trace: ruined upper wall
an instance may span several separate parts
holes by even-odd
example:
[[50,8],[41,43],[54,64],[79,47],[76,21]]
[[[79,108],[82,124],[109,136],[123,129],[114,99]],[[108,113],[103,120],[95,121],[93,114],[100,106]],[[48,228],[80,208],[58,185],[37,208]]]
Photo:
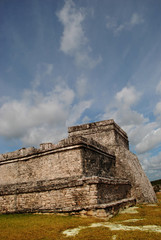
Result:
[[16,184],[26,182],[32,182],[55,179],[60,178],[64,178],[78,176],[110,176],[113,172],[115,161],[115,157],[107,153],[107,149],[94,141],[95,140],[86,139],[82,137],[71,137],[63,140],[59,143],[55,145],[49,144],[43,144],[40,149],[32,148],[27,149],[23,149],[10,153],[0,155],[0,185],[12,184]]
[[108,120],[97,122],[74,126],[68,128],[69,137],[76,136],[84,136],[88,138],[92,138],[98,142],[102,145],[106,147],[108,147],[111,145],[118,145],[123,146],[127,149],[129,149],[129,143],[127,134],[111,119],[112,120]]
[[76,137],[70,137],[66,139],[61,140],[58,144],[48,143],[42,143],[40,144],[40,148],[31,147],[27,148],[23,148],[15,151],[2,154],[0,154],[0,165],[11,162],[21,160],[26,160],[32,158],[38,157],[42,155],[47,155],[51,153],[52,152],[59,152],[65,150],[69,147],[79,145],[83,145],[92,147],[96,149],[107,153],[108,151],[106,147],[104,146],[103,146],[94,140],[92,139],[87,139],[83,137],[79,136],[74,136]]

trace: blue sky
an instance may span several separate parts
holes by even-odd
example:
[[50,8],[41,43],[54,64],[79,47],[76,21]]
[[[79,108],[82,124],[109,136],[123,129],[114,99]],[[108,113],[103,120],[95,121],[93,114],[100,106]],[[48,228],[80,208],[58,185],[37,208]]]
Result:
[[128,134],[131,150],[137,154],[146,173],[151,180],[161,178],[161,13],[161,0],[155,0],[37,0],[0,0],[0,7],[0,141],[0,152],[3,153],[24,147],[33,146],[37,147],[41,142],[57,142],[61,139],[67,137],[67,127],[73,125],[113,118]]

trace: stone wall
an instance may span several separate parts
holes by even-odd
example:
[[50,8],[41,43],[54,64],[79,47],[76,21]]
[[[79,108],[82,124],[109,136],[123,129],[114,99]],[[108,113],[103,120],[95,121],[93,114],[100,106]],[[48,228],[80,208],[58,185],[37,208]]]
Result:
[[81,148],[74,147],[68,150],[66,146],[62,151],[56,150],[51,151],[44,154],[43,153],[39,153],[32,156],[28,156],[20,158],[16,161],[12,160],[7,161],[0,165],[0,172],[1,170],[0,179],[0,183],[3,184],[12,184],[10,183],[20,184],[24,182],[32,182],[44,180],[47,180],[64,177],[77,176],[82,175],[83,171],[82,167]]
[[[18,212],[16,213],[33,212],[72,212],[77,211],[88,210],[97,208],[101,208],[101,204],[107,204],[114,201],[119,200],[125,199],[129,197],[130,187],[130,183],[127,181],[121,181],[117,179],[94,177],[82,178],[78,178],[58,179],[54,181],[37,183],[38,184],[29,185],[17,186],[17,189],[14,189],[14,185],[6,187],[7,186],[1,186],[0,193],[0,213],[11,213]],[[107,190],[103,191],[100,189],[105,189]],[[106,207],[104,205],[102,208]]]
[[44,182],[42,187],[40,184],[39,188],[26,188],[27,186],[22,189],[18,189],[18,192],[11,195],[6,195],[0,196],[0,203],[1,213],[12,212],[61,212],[67,210],[71,210],[80,205],[83,207],[83,205],[92,204],[96,204],[96,187],[94,184],[88,185],[83,183],[82,181],[69,179],[65,181],[62,179],[54,183],[50,184],[46,182],[46,186]]
[[[31,152],[29,149],[23,149],[10,153],[4,154],[0,156],[0,213],[19,212],[54,212],[75,211],[90,207],[99,204],[98,200],[100,193],[98,189],[100,178],[104,177],[105,179],[100,181],[106,186],[111,185],[117,190],[116,186],[121,186],[123,183],[119,180],[114,180],[115,170],[115,157],[107,152],[107,149],[91,139],[86,139],[82,137],[72,137],[63,140],[56,145],[50,144],[41,144],[40,149],[30,148]],[[122,199],[123,195],[121,192],[118,200]],[[130,182],[124,181],[126,185],[130,186]],[[114,194],[109,198],[115,200]],[[106,197],[105,203],[109,202]]]
[[84,175],[89,176],[109,176],[114,174],[115,157],[107,153],[107,149],[101,146],[93,140],[87,140],[81,137],[77,137],[73,138],[69,138],[62,141],[58,144],[51,147],[53,148],[47,150],[35,149],[33,154],[19,154],[16,152],[1,155],[0,160],[0,185],[9,184],[20,184],[24,182],[34,182],[44,180],[46,180],[76,176],[80,176]]

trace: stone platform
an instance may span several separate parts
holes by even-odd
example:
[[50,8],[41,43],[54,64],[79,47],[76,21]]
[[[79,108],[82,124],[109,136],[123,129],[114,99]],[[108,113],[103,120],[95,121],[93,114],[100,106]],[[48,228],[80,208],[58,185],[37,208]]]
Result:
[[69,137],[61,141],[57,144],[48,143],[40,144],[40,148],[24,148],[11,153],[1,154],[0,157],[0,213],[50,212],[57,213],[84,214],[97,216],[113,214],[123,207],[135,204],[136,201],[147,202],[156,202],[155,194],[136,156],[129,151],[128,146],[128,138],[125,132],[112,120],[77,126],[69,128]]

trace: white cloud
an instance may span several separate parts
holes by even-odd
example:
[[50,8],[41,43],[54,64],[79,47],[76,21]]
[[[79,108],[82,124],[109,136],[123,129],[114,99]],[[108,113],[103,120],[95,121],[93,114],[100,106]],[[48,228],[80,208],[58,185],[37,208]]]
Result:
[[125,87],[120,91],[116,94],[112,104],[107,107],[105,112],[102,118],[104,119],[113,118],[128,134],[130,142],[134,146],[137,153],[143,153],[149,151],[154,148],[158,146],[161,142],[161,129],[158,124],[157,122],[151,122],[140,113],[135,110],[132,109],[133,105],[135,105],[140,99],[141,93],[137,91],[134,87]]
[[153,180],[160,179],[161,175],[161,153],[160,151],[157,155],[153,156],[152,156],[148,153],[138,155],[140,162],[141,160],[142,166],[144,170],[151,180]]
[[[161,119],[161,101],[160,101],[156,104],[154,112],[155,116],[156,115],[158,120],[160,121]],[[157,86],[156,89],[156,93],[161,96],[161,81],[160,81]]]
[[139,24],[143,23],[144,21],[143,17],[137,13],[133,13],[133,15],[132,15],[130,20],[129,25],[132,27]]
[[116,98],[117,102],[121,104],[122,105],[126,105],[128,107],[134,104],[136,104],[139,99],[140,99],[141,93],[137,91],[136,90],[134,87],[124,87],[121,91],[116,94]]
[[103,117],[104,118],[111,118],[111,117],[115,119],[115,121],[123,127],[129,130],[129,129],[133,128],[134,125],[138,125],[145,121],[145,120],[142,114],[138,113],[130,108],[134,105],[139,101],[141,94],[141,93],[136,90],[133,86],[130,87],[124,87],[121,91],[117,92],[112,102],[112,104],[107,106],[105,113]]
[[160,145],[161,143],[161,128],[159,128],[151,130],[151,132],[146,132],[146,134],[142,140],[137,144],[135,148],[138,154],[139,153],[143,153],[148,151],[152,149],[157,147],[159,143]]
[[137,25],[139,25],[143,23],[144,21],[143,17],[137,13],[133,13],[131,17],[125,21],[120,21],[116,18],[113,18],[109,16],[106,17],[107,21],[106,25],[107,29],[112,30],[114,34],[119,34],[121,32],[126,30],[127,31],[131,30],[131,29]]
[[43,142],[56,142],[61,139],[65,137],[66,133],[66,126],[69,124],[75,124],[79,121],[84,111],[91,106],[91,100],[85,101],[81,101],[77,99],[77,102],[75,102],[76,98],[76,94],[74,90],[69,87],[64,83],[61,82],[46,92],[39,91],[35,89],[27,90],[22,94],[22,98],[18,100],[14,99],[8,99],[8,101],[1,104],[0,109],[0,135],[5,138],[9,140],[13,140],[18,139],[22,141],[25,146],[37,145]]
[[131,127],[128,128],[130,129],[127,129],[128,134],[130,141],[131,144],[135,146],[141,143],[142,145],[142,142],[146,135],[153,131],[153,130],[157,128],[157,123],[153,122],[148,122],[148,119],[147,122],[146,122],[143,117],[143,121],[137,124],[135,124]]
[[[8,102],[3,104],[0,109],[0,132],[1,136],[8,138],[23,138],[26,132],[30,132],[35,128],[39,131],[40,126],[43,127],[50,125],[51,129],[57,125],[65,124],[65,122],[68,116],[69,107],[72,102],[74,98],[74,92],[67,87],[65,88],[58,87],[44,95],[35,91],[28,91],[28,97],[22,98],[20,101],[15,100],[11,100]],[[32,141],[32,144],[36,144],[36,142]],[[33,131],[32,133],[32,138],[33,140]]]
[[161,152],[159,153],[155,156],[151,157],[149,164],[151,165],[151,169],[154,170],[160,170],[161,172]]
[[88,39],[85,35],[82,24],[85,19],[85,12],[81,9],[77,9],[75,3],[71,0],[66,0],[65,3],[64,7],[57,14],[57,15],[61,23],[63,24],[64,28],[63,34],[61,38],[60,49],[60,50],[66,54],[71,56],[75,58],[75,63],[80,66],[86,67],[93,68],[102,61],[102,60],[101,56],[96,59],[91,58],[90,55],[90,51],[91,53],[90,47],[86,44],[88,44]]
[[60,48],[64,53],[68,54],[72,54],[73,52],[81,47],[81,45],[85,44],[87,40],[83,31],[83,29],[81,25],[82,21],[85,19],[85,15],[82,10],[77,10],[73,1],[71,0],[67,0],[69,1],[65,1],[65,4],[63,8],[58,14],[59,19],[62,23],[64,26],[64,30],[63,35],[61,39],[61,44]]

